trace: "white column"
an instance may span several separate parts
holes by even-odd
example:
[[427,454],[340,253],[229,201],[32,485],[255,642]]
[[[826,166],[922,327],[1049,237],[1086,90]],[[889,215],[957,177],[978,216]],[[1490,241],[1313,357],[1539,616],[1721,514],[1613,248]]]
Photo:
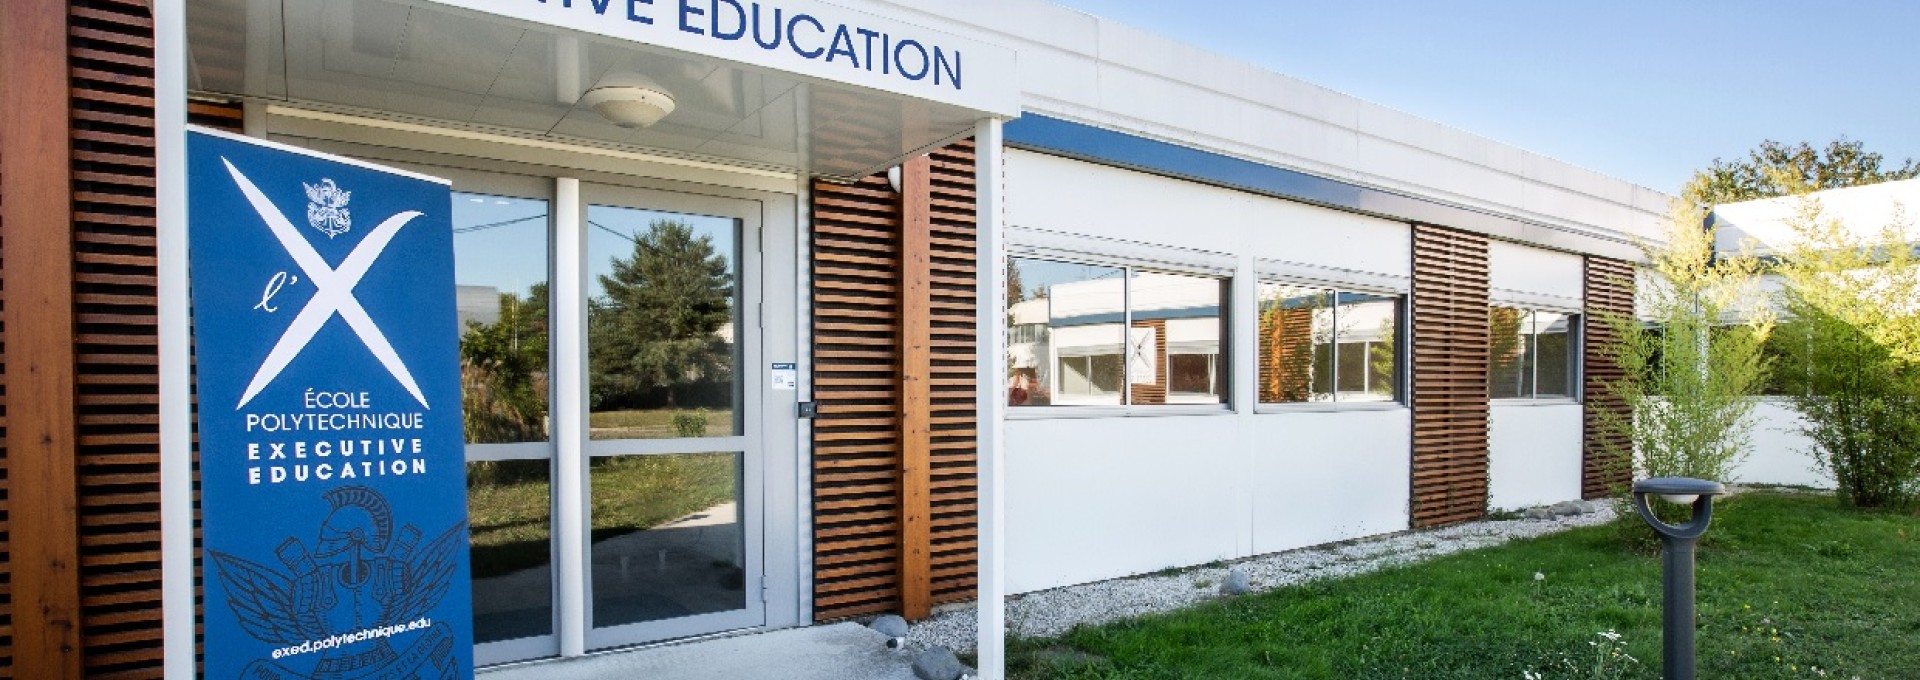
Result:
[[978,543],[977,662],[981,680],[1002,680],[1005,676],[1005,623],[1003,455],[1005,399],[1007,395],[1005,361],[1006,306],[1003,291],[1005,284],[1004,192],[1002,120],[984,119],[976,125],[976,153],[977,373]]
[[555,264],[552,310],[556,338],[553,376],[556,386],[552,417],[556,447],[554,467],[554,528],[558,541],[555,569],[557,587],[558,637],[562,656],[580,656],[586,652],[588,567],[585,518],[587,498],[586,431],[588,422],[586,372],[586,227],[582,210],[579,179],[557,178],[554,192]]
[[150,5],[154,23],[154,79],[156,202],[156,234],[159,362],[160,468],[162,551],[163,673],[170,680],[191,680],[196,676],[193,554],[191,364],[187,228],[186,144],[187,58],[184,0],[157,0]]

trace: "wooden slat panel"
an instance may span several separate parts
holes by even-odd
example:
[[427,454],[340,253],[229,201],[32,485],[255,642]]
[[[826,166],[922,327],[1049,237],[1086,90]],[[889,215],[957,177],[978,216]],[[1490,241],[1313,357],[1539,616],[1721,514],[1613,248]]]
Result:
[[934,287],[932,360],[936,368],[931,393],[934,403],[932,425],[935,474],[930,494],[933,510],[930,532],[935,566],[931,575],[932,598],[935,603],[971,600],[975,597],[977,557],[976,541],[977,512],[975,504],[977,448],[974,362],[976,349],[975,262],[975,187],[973,142],[966,139],[929,154],[932,196],[931,234],[935,257],[931,282]]
[[814,611],[819,621],[897,610],[899,604],[900,534],[898,530],[900,445],[899,320],[899,202],[883,176],[874,176],[852,185],[817,182],[813,191],[814,339],[815,398],[820,408],[814,423]]
[[[960,142],[909,163],[903,171],[904,192],[896,194],[878,174],[850,185],[819,182],[814,186],[813,253],[815,399],[820,409],[814,424],[815,616],[822,621],[890,611],[921,617],[932,604],[973,598],[975,584],[974,425],[974,258],[972,144]],[[857,116],[844,116],[830,123],[853,131]],[[913,211],[912,237],[902,226]]]
[[1488,243],[1484,236],[1429,225],[1415,225],[1411,347],[1413,436],[1412,449],[1412,521],[1415,526],[1432,526],[1476,519],[1485,516],[1488,490],[1488,316],[1489,290]]
[[1602,320],[1608,316],[1631,316],[1634,311],[1634,265],[1626,261],[1590,256],[1585,259],[1585,307],[1583,348],[1584,426],[1582,492],[1586,499],[1605,498],[1632,480],[1630,469],[1619,459],[1631,446],[1624,436],[1603,431],[1599,422],[1599,414],[1608,410],[1624,416],[1627,405],[1606,387],[1623,376],[1623,370],[1605,354],[1607,345],[1618,340],[1617,334]]
[[[67,41],[72,68],[73,178],[76,188],[75,236],[78,404],[82,625],[82,653],[88,678],[160,678],[162,657],[160,604],[157,353],[155,294],[151,19],[144,3],[121,0],[71,0]],[[194,100],[187,105],[190,123],[238,132],[242,121],[242,107],[233,103]]]

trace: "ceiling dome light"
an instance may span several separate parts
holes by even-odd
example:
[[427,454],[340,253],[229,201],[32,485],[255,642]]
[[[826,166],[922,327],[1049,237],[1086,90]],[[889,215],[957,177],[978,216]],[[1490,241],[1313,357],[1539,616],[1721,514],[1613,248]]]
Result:
[[677,104],[671,95],[657,88],[637,85],[606,85],[588,90],[581,98],[580,103],[589,107],[613,124],[625,128],[643,128],[653,125],[674,111]]

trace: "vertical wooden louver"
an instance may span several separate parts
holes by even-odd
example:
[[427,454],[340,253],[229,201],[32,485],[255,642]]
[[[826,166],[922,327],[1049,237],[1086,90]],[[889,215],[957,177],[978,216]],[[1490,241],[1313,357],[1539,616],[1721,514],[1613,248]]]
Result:
[[1414,526],[1431,526],[1481,518],[1485,514],[1488,496],[1488,428],[1489,266],[1488,241],[1484,236],[1440,227],[1416,224],[1413,230],[1412,345],[1412,414],[1413,418],[1411,519]]
[[969,140],[952,144],[931,154],[928,204],[931,215],[930,264],[931,275],[930,410],[930,585],[933,604],[974,599],[977,582],[977,520],[976,301],[975,163],[973,142]]
[[162,611],[160,606],[158,400],[152,53],[152,23],[144,2],[72,2],[70,33],[74,132],[76,341],[78,396],[82,627],[84,661],[88,677],[150,678],[160,676]]
[[1585,322],[1583,346],[1584,430],[1582,492],[1584,499],[1606,498],[1631,481],[1631,469],[1620,458],[1620,453],[1631,449],[1623,433],[1606,432],[1600,425],[1599,412],[1610,411],[1624,416],[1625,402],[1609,388],[1623,376],[1623,371],[1606,353],[1607,346],[1618,340],[1617,333],[1605,320],[1609,317],[1628,317],[1634,314],[1634,266],[1631,262],[1588,255],[1585,259]]
[[899,598],[899,431],[900,387],[897,378],[899,359],[899,205],[884,176],[875,175],[851,186],[816,182],[813,191],[813,326],[814,396],[819,411],[813,422],[814,604],[816,619],[824,620],[893,610]]
[[[972,598],[975,581],[974,260],[973,147],[962,141],[903,168],[903,194],[893,192],[882,174],[848,185],[819,182],[813,188],[814,397],[820,408],[814,423],[814,609],[818,621],[894,611],[920,617],[931,604]],[[909,221],[926,232],[905,238]]]
[[[86,676],[96,678],[159,678],[162,661],[160,575],[157,324],[152,63],[152,22],[146,3],[108,0],[78,0],[69,4],[74,240],[75,353],[82,652]],[[188,106],[191,123],[239,131],[242,110],[237,104],[196,102]]]

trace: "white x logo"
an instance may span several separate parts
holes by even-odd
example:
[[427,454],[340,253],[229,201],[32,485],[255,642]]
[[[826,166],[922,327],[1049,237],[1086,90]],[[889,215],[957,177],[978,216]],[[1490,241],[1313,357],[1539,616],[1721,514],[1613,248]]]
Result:
[[236,407],[241,409],[277,377],[305,348],[326,322],[337,313],[395,379],[425,408],[428,401],[393,347],[353,294],[353,290],[400,229],[423,213],[408,211],[396,214],[380,224],[347,256],[338,269],[331,268],[294,226],[249,179],[223,157],[224,163],[240,189],[286,251],[316,287],[316,293],[294,319],[260,366]]

